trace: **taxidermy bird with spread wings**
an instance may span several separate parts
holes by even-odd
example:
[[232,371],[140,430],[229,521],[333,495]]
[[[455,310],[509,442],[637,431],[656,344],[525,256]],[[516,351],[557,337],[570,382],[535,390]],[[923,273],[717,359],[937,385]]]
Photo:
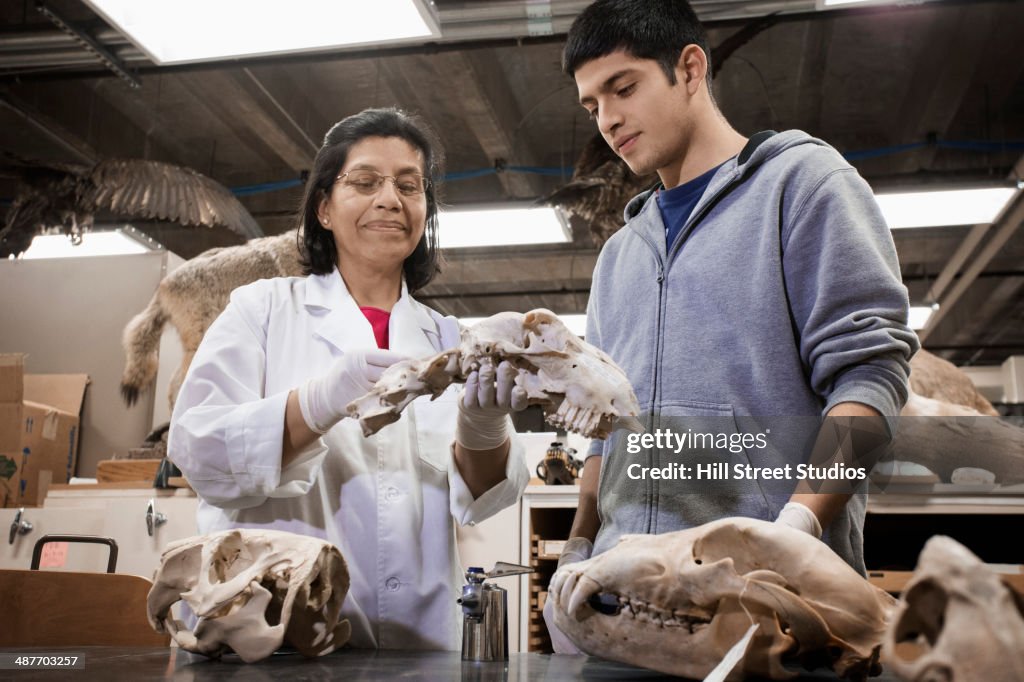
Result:
[[80,242],[82,234],[92,228],[95,214],[110,214],[122,220],[138,219],[163,221],[198,227],[224,227],[247,239],[264,235],[258,224],[228,189],[219,183],[191,169],[162,162],[137,159],[107,159],[90,166],[61,165],[55,164],[30,166],[23,162],[13,167],[20,181],[19,191],[7,213],[5,224],[0,231],[0,258],[18,256],[28,248],[35,235],[58,230],[68,235],[74,243]]

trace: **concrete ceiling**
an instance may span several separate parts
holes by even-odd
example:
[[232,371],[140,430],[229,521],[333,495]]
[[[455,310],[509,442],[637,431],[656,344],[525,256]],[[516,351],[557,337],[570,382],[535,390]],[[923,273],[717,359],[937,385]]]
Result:
[[[29,0],[0,0],[0,153],[44,161],[79,162],[114,156],[155,159],[190,166],[233,188],[298,180],[311,163],[320,139],[333,122],[367,107],[395,105],[422,113],[439,130],[446,148],[448,173],[485,171],[504,166],[568,170],[595,129],[576,101],[575,86],[558,69],[564,33],[585,2],[437,1],[443,38],[429,44],[160,68],[77,0],[50,0],[51,17]],[[826,140],[848,155],[876,190],[1006,182],[1024,176],[1024,7],[1020,0],[946,0],[826,12],[815,11],[813,0],[745,2],[699,0],[693,4],[709,26],[713,48],[758,18],[776,11],[775,23],[738,47],[720,65],[715,86],[720,107],[739,132],[798,127]],[[926,346],[959,364],[996,364],[1024,351],[1024,204],[1021,198],[996,226],[898,230],[893,234],[912,301],[933,297],[943,304],[941,321],[924,334]],[[443,311],[467,316],[544,306],[561,313],[584,312],[596,252],[586,226],[574,220],[574,243],[556,246],[449,251],[444,274],[423,293],[425,301]],[[447,182],[443,198],[450,204],[536,200],[568,181],[568,175],[505,171]],[[241,197],[268,235],[290,229],[300,189],[293,187]],[[153,225],[141,227],[185,257],[236,239],[229,234]],[[0,201],[13,198],[14,182],[0,178]],[[79,34],[77,39],[55,25],[54,17]]]

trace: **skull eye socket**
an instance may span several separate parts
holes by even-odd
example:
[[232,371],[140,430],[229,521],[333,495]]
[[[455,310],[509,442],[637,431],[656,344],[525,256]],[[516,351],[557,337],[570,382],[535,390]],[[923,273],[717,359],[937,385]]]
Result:
[[905,615],[897,631],[898,642],[914,641],[923,635],[929,646],[934,646],[944,626],[944,617],[948,602],[948,596],[944,589],[933,580],[923,580],[909,589],[903,598],[910,607],[910,612]]
[[592,596],[588,599],[588,605],[597,612],[602,614],[611,616],[618,615],[621,610],[622,606],[617,596],[610,593],[600,593]]

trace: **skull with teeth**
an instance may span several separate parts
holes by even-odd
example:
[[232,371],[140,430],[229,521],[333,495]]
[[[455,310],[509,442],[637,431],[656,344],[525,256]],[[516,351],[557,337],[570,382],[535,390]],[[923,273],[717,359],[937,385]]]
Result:
[[685,530],[659,535],[626,535],[609,551],[585,561],[562,566],[551,580],[549,599],[553,600],[555,623],[582,651],[675,675],[704,679],[754,623],[759,626],[729,680],[755,675],[781,679],[796,677],[798,665],[808,669],[826,666],[848,680],[880,674],[879,655],[883,633],[896,600],[863,579],[825,544],[792,528],[748,518],[728,518]]
[[[167,545],[148,597],[148,618],[156,632],[168,632],[181,648],[216,658],[231,649],[248,663],[268,657],[286,641],[304,655],[311,657],[327,654],[346,643],[352,630],[348,620],[340,620],[340,611],[350,583],[345,562],[337,547],[316,538],[281,531],[237,529],[185,539]],[[171,616],[170,608],[182,599],[199,619],[193,631]]]
[[615,428],[622,427],[637,431],[643,430],[637,419],[639,406],[625,373],[604,353],[582,340],[566,328],[559,318],[548,310],[538,309],[525,314],[510,312],[497,314],[463,330],[459,347],[429,358],[399,362],[386,370],[371,392],[347,406],[350,416],[359,419],[365,436],[371,435],[384,426],[397,420],[401,411],[416,397],[427,394],[437,397],[451,382],[464,383],[471,372],[487,364],[511,363],[517,370],[516,384],[525,390],[530,404],[542,406],[549,424],[593,438],[605,438]]
[[1024,678],[1024,597],[1015,594],[969,550],[949,537],[935,536],[927,542],[920,556],[917,568],[903,595],[885,640],[884,659],[901,678],[914,682],[962,682],[970,680],[984,680],[988,682],[1016,682]]

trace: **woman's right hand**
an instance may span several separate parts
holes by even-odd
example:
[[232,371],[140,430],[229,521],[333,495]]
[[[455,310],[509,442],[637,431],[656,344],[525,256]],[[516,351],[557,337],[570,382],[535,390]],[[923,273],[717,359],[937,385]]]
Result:
[[404,355],[388,350],[376,349],[346,351],[324,375],[309,380],[298,389],[298,400],[303,419],[311,430],[320,434],[325,433],[346,415],[346,405],[368,393],[386,369],[397,362],[408,358]]

